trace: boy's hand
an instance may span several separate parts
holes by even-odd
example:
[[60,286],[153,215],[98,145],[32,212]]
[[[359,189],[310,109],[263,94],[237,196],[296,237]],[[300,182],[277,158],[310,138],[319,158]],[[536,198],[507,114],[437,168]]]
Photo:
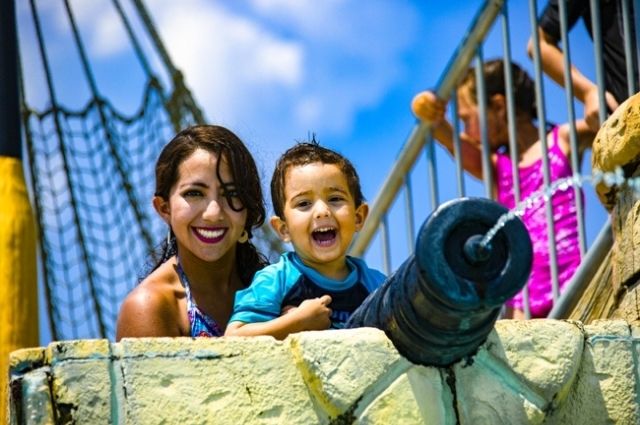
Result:
[[414,115],[419,119],[432,123],[437,124],[445,119],[446,102],[444,100],[438,99],[434,92],[428,91],[424,91],[416,95],[412,101],[411,106]]
[[294,305],[287,305],[283,307],[281,311],[281,315],[284,315],[292,312],[296,310],[298,307]]
[[295,314],[300,322],[301,326],[304,330],[324,330],[329,328],[331,324],[330,318],[332,311],[328,306],[332,300],[329,295],[325,295],[318,298],[304,300],[296,309],[288,311],[289,314]]

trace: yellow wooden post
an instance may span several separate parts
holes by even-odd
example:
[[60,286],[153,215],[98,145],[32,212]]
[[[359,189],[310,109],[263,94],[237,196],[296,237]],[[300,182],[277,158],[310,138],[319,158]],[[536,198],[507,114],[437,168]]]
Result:
[[22,163],[19,159],[10,157],[0,157],[0,365],[0,420],[6,417],[8,394],[8,358],[11,351],[20,348],[37,346],[39,342],[38,329],[36,238],[36,228],[23,174]]
[[18,81],[17,38],[14,1],[0,1],[0,422],[4,422],[8,411],[9,353],[16,349],[38,345],[38,315],[36,241],[36,228],[25,182],[21,157],[21,134]]

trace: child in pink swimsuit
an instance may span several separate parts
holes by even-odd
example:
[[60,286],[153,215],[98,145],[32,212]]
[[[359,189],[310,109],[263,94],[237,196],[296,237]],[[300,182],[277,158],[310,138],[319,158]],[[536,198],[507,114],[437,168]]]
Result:
[[[504,63],[501,59],[489,61],[484,64],[485,87],[487,98],[487,116],[488,142],[492,150],[491,159],[494,169],[494,191],[498,201],[508,208],[514,208],[513,180],[511,160],[508,151],[508,126],[504,74]],[[522,199],[543,188],[542,148],[536,121],[535,93],[534,84],[529,75],[517,65],[512,62],[513,88],[516,117],[516,141],[519,153],[518,166]],[[547,225],[544,201],[527,210],[522,218],[530,233],[534,254],[531,276],[528,283],[530,308],[532,317],[546,317],[552,306],[552,294]],[[580,261],[575,194],[572,189],[556,193],[552,198],[552,203],[560,289],[570,279]],[[462,143],[462,161],[464,169],[477,178],[482,178],[482,160],[480,141],[480,120],[476,95],[475,70],[470,68],[457,89],[458,113],[465,126],[464,132],[460,135]],[[453,154],[453,128],[444,118],[446,102],[437,98],[433,92],[426,91],[418,94],[412,102],[412,110],[418,118],[432,123],[432,135]],[[569,141],[569,123],[553,128],[544,141],[548,148],[551,181],[570,176],[572,172],[569,163],[571,152]],[[594,134],[583,120],[577,120],[576,125],[579,148],[577,155],[581,158],[583,150],[591,144]],[[522,292],[507,303],[508,317],[524,318]]]
[[[553,304],[551,285],[551,275],[546,214],[544,202],[537,202],[532,207],[525,210],[522,219],[530,233],[534,254],[531,273],[528,285],[530,310],[532,317],[546,317]],[[574,190],[557,191],[552,197],[552,204],[554,227],[556,238],[556,254],[559,286],[561,290],[571,277],[580,263],[580,257],[576,198]],[[508,154],[498,149],[495,162],[497,189],[497,201],[510,209],[515,208],[515,198],[513,188],[513,175],[512,162]],[[551,181],[571,176],[572,172],[569,159],[560,146],[558,140],[559,127],[554,127],[551,132],[552,143],[548,150]],[[525,199],[540,189],[543,185],[542,157],[532,164],[518,167],[520,182],[521,199]],[[523,311],[523,296],[521,291],[511,300],[506,305],[519,311]]]

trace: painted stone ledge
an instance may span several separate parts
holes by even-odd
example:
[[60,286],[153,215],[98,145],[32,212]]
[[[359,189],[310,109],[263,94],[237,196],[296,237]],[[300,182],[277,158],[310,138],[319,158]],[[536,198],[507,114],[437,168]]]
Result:
[[500,321],[476,355],[447,369],[415,366],[400,356],[381,330],[367,329],[298,333],[281,342],[268,337],[204,339],[179,338],[129,339],[116,344],[103,340],[53,342],[48,347],[15,351],[11,358],[11,424],[75,423],[79,424],[124,423],[147,424],[169,423],[264,424],[572,424],[601,423],[639,424],[640,418],[638,405],[640,329],[621,321],[601,321],[585,327],[578,322],[536,320],[528,321]]

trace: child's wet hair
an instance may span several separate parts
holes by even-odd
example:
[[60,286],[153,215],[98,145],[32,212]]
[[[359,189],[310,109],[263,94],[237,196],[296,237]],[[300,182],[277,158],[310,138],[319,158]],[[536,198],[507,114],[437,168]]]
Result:
[[[537,115],[535,91],[535,85],[530,75],[517,64],[512,61],[511,69],[513,84],[513,96],[516,113],[525,113],[535,119]],[[488,102],[494,94],[506,95],[504,69],[504,61],[501,59],[493,59],[485,62],[483,67],[486,95]],[[466,91],[466,94],[478,105],[476,77],[475,68],[469,68],[461,81],[459,88]]]
[[285,194],[285,185],[286,173],[291,167],[308,165],[312,163],[335,164],[339,168],[346,178],[350,193],[354,199],[356,208],[364,202],[364,198],[362,194],[359,178],[355,168],[350,161],[340,154],[330,149],[320,146],[314,136],[310,142],[301,142],[288,149],[278,160],[271,181],[271,196],[275,215],[284,219],[284,206],[286,201]]

